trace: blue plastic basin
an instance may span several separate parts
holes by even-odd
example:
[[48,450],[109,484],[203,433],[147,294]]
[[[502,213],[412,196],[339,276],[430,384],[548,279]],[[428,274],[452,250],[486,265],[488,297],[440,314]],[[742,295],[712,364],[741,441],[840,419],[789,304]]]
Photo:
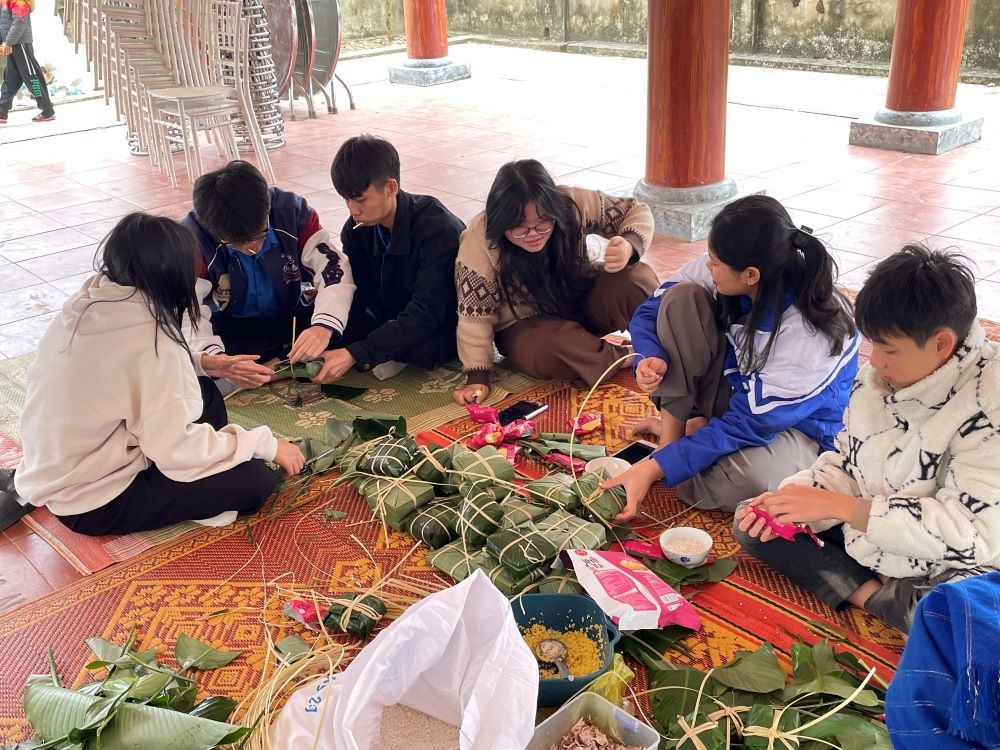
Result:
[[621,637],[619,631],[597,604],[590,597],[568,593],[540,593],[523,595],[512,600],[512,609],[516,621],[521,630],[537,623],[556,631],[583,630],[600,642],[599,649],[602,659],[601,667],[595,672],[568,680],[558,677],[541,679],[539,683],[538,707],[560,706],[608,669],[612,662],[615,645]]

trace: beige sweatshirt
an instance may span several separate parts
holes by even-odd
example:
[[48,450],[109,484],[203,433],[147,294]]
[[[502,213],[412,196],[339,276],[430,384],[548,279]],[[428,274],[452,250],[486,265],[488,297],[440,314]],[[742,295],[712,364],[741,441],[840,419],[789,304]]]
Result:
[[[457,332],[458,354],[470,383],[487,383],[494,360],[493,346],[495,332],[503,330],[519,320],[538,314],[537,310],[521,302],[509,303],[498,282],[499,250],[487,241],[485,213],[473,219],[462,235],[456,265],[459,317]],[[578,206],[581,216],[582,233],[579,252],[587,256],[586,235],[593,234],[608,238],[620,236],[629,241],[640,258],[653,239],[654,223],[652,213],[647,205],[632,198],[619,198],[594,190],[561,186],[560,190],[568,194]]]
[[254,458],[273,460],[278,444],[267,426],[248,430],[231,424],[218,431],[208,424],[195,424],[204,409],[195,369],[187,352],[157,329],[143,296],[133,288],[117,285],[102,275],[95,275],[65,304],[59,317],[50,323],[27,375],[27,397],[21,420],[23,459],[14,477],[18,494],[36,506],[46,505],[55,515],[75,515],[101,507],[123,493],[138,473],[154,463],[168,478],[185,483],[216,474]]

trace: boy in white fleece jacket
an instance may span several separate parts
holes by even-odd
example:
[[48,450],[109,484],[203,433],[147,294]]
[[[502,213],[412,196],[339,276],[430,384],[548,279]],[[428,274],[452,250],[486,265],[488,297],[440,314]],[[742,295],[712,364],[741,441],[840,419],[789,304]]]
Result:
[[[749,553],[766,562],[835,609],[854,603],[903,631],[909,630],[917,601],[937,584],[1000,568],[1000,345],[987,339],[977,320],[974,275],[953,254],[910,244],[877,265],[855,300],[858,329],[872,342],[872,360],[858,372],[835,451],[823,453],[812,467],[788,478],[777,492],[767,493],[741,505],[735,513],[734,535]],[[755,506],[763,509],[780,523],[811,524],[827,543],[822,549],[804,534],[791,541],[779,538],[752,512]]]

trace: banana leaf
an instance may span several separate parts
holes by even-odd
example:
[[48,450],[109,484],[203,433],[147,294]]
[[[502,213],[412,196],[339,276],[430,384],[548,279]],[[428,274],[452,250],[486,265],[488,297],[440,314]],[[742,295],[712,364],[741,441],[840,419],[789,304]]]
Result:
[[249,733],[252,729],[148,705],[115,701],[75,692],[53,685],[49,675],[36,675],[29,678],[24,695],[25,716],[40,738],[51,741],[70,736],[77,745],[91,744],[100,727],[99,747],[103,750],[121,750],[139,748],[146,750],[205,750],[234,742]]
[[569,570],[563,570],[559,571],[554,571],[540,580],[536,591],[542,593],[584,593],[584,589],[577,579],[576,574]]
[[581,504],[591,516],[609,525],[624,509],[627,501],[625,490],[620,485],[609,489],[602,489],[599,485],[608,476],[606,472],[602,470],[598,473],[587,473],[581,476],[574,484],[574,488],[580,499]]
[[321,441],[310,438],[300,438],[291,442],[299,447],[302,452],[306,462],[315,461],[309,468],[314,473],[320,473],[328,470],[333,467],[336,461],[336,457],[333,448]]
[[458,522],[459,516],[458,503],[454,500],[433,502],[423,507],[410,517],[407,529],[410,535],[434,549],[441,547],[458,537]]
[[516,495],[500,503],[504,513],[501,522],[501,529],[513,528],[529,522],[533,522],[548,515],[551,511],[548,507],[527,502]]
[[357,465],[358,471],[386,477],[400,477],[409,470],[417,449],[415,441],[409,436],[401,436],[387,435],[377,441],[372,445],[364,458]]
[[362,412],[353,417],[353,426],[354,430],[362,441],[368,441],[388,434],[403,435],[407,434],[405,417],[397,415],[373,412]]
[[356,592],[345,592],[330,607],[324,617],[324,624],[328,627],[348,634],[360,640],[367,638],[378,623],[385,615],[387,611],[386,606],[382,600],[372,595],[360,597]]
[[536,522],[536,527],[556,542],[560,551],[567,549],[605,549],[608,545],[607,530],[605,526],[599,523],[589,522],[573,514],[557,509],[544,518]]
[[550,506],[570,511],[579,506],[579,497],[573,487],[573,479],[570,475],[563,473],[553,473],[526,483],[523,488],[531,498],[542,502]]
[[468,547],[463,540],[460,538],[427,554],[427,562],[440,571],[457,581],[461,581],[468,577],[473,570],[473,560],[480,550]]
[[274,363],[271,368],[276,375],[286,376],[298,379],[310,380],[318,375],[324,365],[324,360],[320,359],[300,361],[293,364],[287,359]]
[[587,461],[607,455],[605,446],[582,443],[575,441],[571,445],[568,441],[540,440],[521,440],[517,443],[543,457],[551,452],[556,452],[582,460]]
[[485,544],[487,537],[498,529],[503,515],[503,509],[496,501],[486,487],[480,483],[464,484],[463,500],[460,507],[458,529],[461,538],[470,549],[480,549]]
[[479,569],[483,571],[495,586],[506,596],[513,596],[520,593],[529,585],[544,576],[544,571],[537,569],[531,571],[524,575],[519,575],[502,565],[486,551],[482,550],[471,559],[471,570]]
[[441,484],[445,482],[446,475],[452,464],[451,459],[451,451],[433,442],[418,447],[413,463],[414,473],[418,479],[436,484]]
[[359,489],[365,497],[372,514],[397,531],[403,531],[408,523],[407,519],[414,511],[434,500],[434,487],[427,483],[414,480],[386,479],[370,479],[365,481]]
[[241,655],[241,652],[229,652],[216,649],[209,645],[191,637],[182,632],[178,636],[175,647],[175,658],[183,671],[191,668],[201,670],[215,669],[226,665]]
[[559,551],[559,535],[550,531],[548,534],[540,530],[531,522],[511,529],[502,529],[490,535],[487,541],[486,550],[495,560],[516,576],[523,576],[538,570],[556,557]]
[[454,454],[452,460],[453,471],[459,472],[465,481],[477,482],[483,480],[510,485],[514,478],[514,466],[493,446],[487,445],[474,452],[463,452]]

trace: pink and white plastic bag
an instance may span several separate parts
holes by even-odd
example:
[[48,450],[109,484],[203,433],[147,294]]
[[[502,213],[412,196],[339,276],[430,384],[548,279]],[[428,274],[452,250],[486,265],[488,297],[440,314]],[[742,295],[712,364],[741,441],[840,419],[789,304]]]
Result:
[[671,625],[679,625],[697,631],[701,626],[700,617],[688,601],[638,560],[620,552],[572,549],[562,553],[560,559],[564,565],[574,570],[580,584],[622,631],[656,629]]

